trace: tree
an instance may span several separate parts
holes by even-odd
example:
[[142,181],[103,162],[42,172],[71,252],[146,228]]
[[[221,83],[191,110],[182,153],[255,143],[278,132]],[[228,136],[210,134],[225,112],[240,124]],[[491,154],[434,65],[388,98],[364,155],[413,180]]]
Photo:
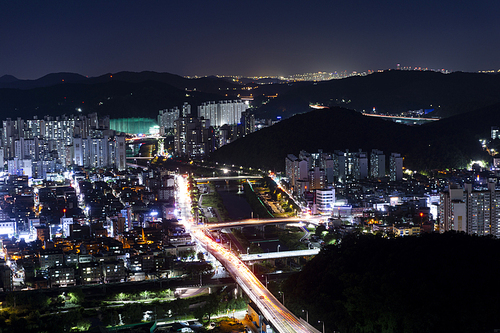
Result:
[[68,295],[70,298],[68,302],[72,304],[81,304],[84,302],[85,296],[82,290],[78,288],[79,289],[74,289],[74,290],[68,293]]
[[131,303],[133,304],[128,304],[123,307],[122,315],[122,319],[125,324],[132,324],[139,323],[142,321],[143,317],[143,311],[141,305],[140,305],[136,303]]
[[144,291],[140,293],[140,294],[142,298],[147,300],[151,294],[151,292],[147,290]]
[[203,322],[205,317],[206,319],[207,317],[206,322],[210,322],[211,318],[211,316],[218,313],[220,309],[221,299],[215,294],[211,294],[206,297],[206,300],[204,304],[196,309],[195,310],[193,314],[200,322]]
[[318,226],[315,231],[315,236],[320,237],[321,237],[321,236],[324,230],[325,231],[326,231],[326,227],[322,224],[318,225]]
[[105,326],[115,326],[119,324],[120,320],[118,312],[115,310],[110,310],[106,308],[102,308],[100,312],[101,314],[101,320]]

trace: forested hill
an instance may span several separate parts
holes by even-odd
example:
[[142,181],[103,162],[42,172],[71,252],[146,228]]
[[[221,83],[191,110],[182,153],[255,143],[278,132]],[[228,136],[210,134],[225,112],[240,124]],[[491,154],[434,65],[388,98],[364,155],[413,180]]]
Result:
[[405,158],[404,164],[408,169],[417,170],[448,168],[464,168],[471,159],[484,159],[488,157],[479,144],[478,138],[489,138],[491,127],[500,124],[500,103],[484,109],[438,121],[431,124],[419,126],[407,126],[371,117],[367,117],[357,112],[339,107],[313,111],[286,119],[274,125],[251,134],[222,147],[213,153],[212,158],[218,162],[263,168],[267,170],[284,170],[284,160],[288,153],[298,154],[300,150],[315,152],[319,149],[329,152],[361,149],[368,153],[373,149],[378,149],[389,155],[394,152],[402,154]]
[[326,247],[301,272],[287,279],[284,291],[288,308],[302,316],[302,310],[308,310],[310,322],[315,323],[323,319],[328,332],[338,331],[345,333],[380,333],[420,332],[433,333],[451,332],[455,333],[492,332],[496,328],[500,328],[500,289],[495,287],[500,278],[500,240],[453,233],[441,234],[429,234],[418,237],[408,237],[393,239],[385,239],[374,236],[352,236],[345,238],[339,247],[332,246]]
[[78,113],[79,108],[83,114],[96,112],[102,116],[108,115],[112,118],[133,117],[143,117],[156,118],[159,110],[175,107],[180,107],[185,102],[192,104],[192,110],[196,110],[196,106],[205,101],[215,101],[236,98],[237,90],[240,86],[227,80],[212,78],[189,79],[169,73],[143,72],[121,72],[106,74],[98,77],[88,78],[78,74],[70,73],[58,73],[50,74],[36,80],[20,80],[11,76],[0,77],[0,119],[21,117],[27,120],[37,115],[40,119],[46,115],[55,116],[65,114],[69,115]]

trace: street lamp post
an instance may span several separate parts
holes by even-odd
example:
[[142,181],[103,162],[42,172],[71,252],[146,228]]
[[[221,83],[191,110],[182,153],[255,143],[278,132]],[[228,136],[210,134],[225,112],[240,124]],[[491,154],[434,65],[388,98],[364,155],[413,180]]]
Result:
[[247,256],[249,253],[249,249],[251,248],[247,247]]
[[303,314],[305,311],[306,315],[306,320],[308,323],[308,310],[302,310]]
[[324,321],[318,321],[318,323],[322,323],[323,333],[325,333],[325,326]]
[[277,248],[277,252],[279,252],[280,248],[280,244],[278,244]]

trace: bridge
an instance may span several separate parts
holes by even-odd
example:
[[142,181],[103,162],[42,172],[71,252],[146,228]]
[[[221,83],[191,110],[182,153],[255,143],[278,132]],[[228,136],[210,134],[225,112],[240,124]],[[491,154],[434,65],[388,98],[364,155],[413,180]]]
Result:
[[227,249],[210,238],[200,228],[191,229],[192,234],[198,242],[204,246],[226,269],[252,301],[263,315],[271,324],[275,331],[282,333],[303,333],[307,332],[320,333],[317,329],[312,326],[302,319],[298,318],[278,301],[256,277],[244,263],[240,259]]
[[315,224],[315,225],[319,224],[319,220],[312,219],[294,218],[275,218],[273,219],[251,219],[243,220],[228,222],[215,223],[205,224],[205,228],[212,230],[213,229],[235,228],[250,227],[256,227],[271,224],[290,224],[294,223]]
[[320,251],[319,247],[314,249],[290,251],[271,252],[269,253],[252,254],[240,255],[241,261],[245,262],[248,261],[253,261],[277,259],[283,258],[294,257],[300,257],[317,255]]
[[417,117],[399,116],[383,115],[377,114],[361,113],[365,116],[382,118],[383,119],[391,120],[398,123],[401,123],[409,125],[419,125],[440,120],[440,118],[433,118]]
[[208,181],[227,180],[236,180],[255,179],[262,179],[262,176],[250,175],[241,175],[239,176],[223,176],[211,177],[195,178],[195,181],[199,182]]

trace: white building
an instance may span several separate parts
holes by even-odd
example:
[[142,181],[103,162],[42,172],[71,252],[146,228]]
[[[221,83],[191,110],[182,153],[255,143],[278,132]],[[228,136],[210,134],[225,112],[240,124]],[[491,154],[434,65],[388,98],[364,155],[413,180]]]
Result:
[[246,111],[249,107],[247,103],[242,101],[234,100],[235,101],[227,100],[216,102],[213,101],[204,103],[198,107],[198,117],[203,117],[210,120],[211,125],[215,127],[219,127],[226,124],[230,125],[234,125],[240,123],[241,119],[242,113]]
[[179,108],[175,107],[172,109],[159,110],[158,120],[157,118],[160,130],[160,135],[164,136],[168,131],[173,130],[174,126],[174,121],[178,119],[180,116],[180,112]]
[[336,189],[333,188],[329,189],[319,189],[315,191],[316,197],[316,204],[317,210],[323,213],[331,212],[334,206],[335,202],[335,190]]
[[114,167],[120,170],[125,170],[126,166],[126,157],[125,136],[117,135],[112,139],[107,136],[104,136],[100,138],[90,138],[84,139],[80,137],[74,138],[73,147],[73,163],[78,166],[98,168],[107,167]]

